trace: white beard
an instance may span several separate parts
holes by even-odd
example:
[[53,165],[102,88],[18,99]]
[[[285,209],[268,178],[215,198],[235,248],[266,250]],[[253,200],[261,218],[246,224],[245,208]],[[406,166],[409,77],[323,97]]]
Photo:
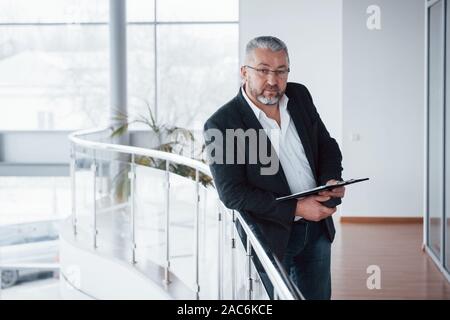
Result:
[[262,95],[258,95],[260,96],[257,96],[257,100],[261,103],[265,105],[275,105],[279,102],[280,98],[276,96],[271,98],[268,98]]

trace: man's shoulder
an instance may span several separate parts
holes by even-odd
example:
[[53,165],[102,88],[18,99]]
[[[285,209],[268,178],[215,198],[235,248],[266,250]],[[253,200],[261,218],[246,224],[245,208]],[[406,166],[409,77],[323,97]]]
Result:
[[212,126],[224,125],[231,122],[232,123],[238,121],[240,116],[237,111],[241,103],[238,96],[237,96],[232,99],[226,103],[217,110],[206,120],[205,124],[205,128]]
[[312,97],[309,91],[306,86],[300,83],[296,83],[290,82],[287,86],[286,91],[286,95],[289,99],[289,100],[294,102],[294,105],[301,106],[307,113],[311,113],[315,112],[315,109]]
[[308,92],[308,90],[304,84],[293,82],[288,82],[287,85],[286,90],[286,94],[289,98],[290,95],[305,94],[309,93]]

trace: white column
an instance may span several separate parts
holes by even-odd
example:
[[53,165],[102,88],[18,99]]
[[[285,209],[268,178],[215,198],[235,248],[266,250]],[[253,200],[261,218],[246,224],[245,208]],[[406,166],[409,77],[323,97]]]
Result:
[[[126,50],[127,46],[126,35],[126,0],[110,0],[110,22],[109,26],[110,36],[110,124],[115,128],[123,124],[124,121],[116,120],[117,115],[127,115],[127,61]],[[128,144],[129,140],[128,133],[117,138],[113,143]]]

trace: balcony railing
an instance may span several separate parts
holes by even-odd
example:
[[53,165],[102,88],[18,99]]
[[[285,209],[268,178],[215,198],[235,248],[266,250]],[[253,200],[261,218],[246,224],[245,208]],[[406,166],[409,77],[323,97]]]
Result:
[[100,254],[125,261],[132,267],[146,274],[151,267],[160,269],[158,282],[176,299],[302,299],[301,295],[276,258],[267,247],[251,217],[227,209],[220,201],[212,183],[205,183],[212,180],[209,167],[201,162],[175,154],[137,147],[113,144],[110,139],[111,129],[106,128],[77,132],[70,135],[71,149],[72,212],[71,220],[74,239],[79,242],[89,246]]

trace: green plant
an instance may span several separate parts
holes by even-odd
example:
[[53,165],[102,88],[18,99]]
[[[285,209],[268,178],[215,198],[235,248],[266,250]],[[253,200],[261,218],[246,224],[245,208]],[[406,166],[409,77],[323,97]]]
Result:
[[[180,127],[157,123],[152,110],[148,102],[144,100],[148,114],[146,115],[139,114],[132,119],[128,115],[117,112],[113,119],[122,124],[111,132],[111,137],[119,136],[124,134],[132,124],[139,123],[143,124],[156,134],[158,140],[158,144],[154,149],[169,153],[173,153],[181,155],[185,155],[186,151],[185,148],[189,146],[195,145],[195,138],[193,132],[187,129]],[[165,170],[167,161],[145,156],[140,156],[135,159],[136,164],[155,168]],[[183,165],[174,163],[170,163],[169,170],[173,173],[195,180],[196,169]],[[203,173],[199,173],[199,182],[206,187],[212,184],[212,179]],[[205,148],[203,143],[201,149],[197,157],[191,154],[191,158],[205,163],[205,161],[200,157]]]

